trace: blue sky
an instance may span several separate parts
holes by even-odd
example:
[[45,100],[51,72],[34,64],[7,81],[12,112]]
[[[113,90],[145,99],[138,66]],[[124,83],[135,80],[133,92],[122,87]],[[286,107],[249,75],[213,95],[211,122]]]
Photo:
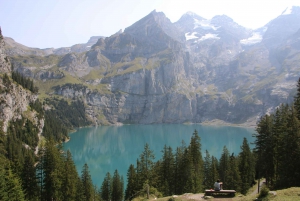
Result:
[[226,14],[239,24],[245,27],[255,29],[263,26],[271,20],[279,16],[286,7],[293,5],[300,6],[300,0],[278,0],[274,1],[260,0],[0,0],[0,25],[4,36],[10,37],[20,43],[30,47],[46,48],[51,47],[57,48],[70,46],[79,43],[86,43],[91,36],[109,36],[122,29],[124,29],[148,14],[155,9],[164,12],[169,19],[173,22],[177,21],[185,12],[191,11],[205,18],[209,19],[216,15]]

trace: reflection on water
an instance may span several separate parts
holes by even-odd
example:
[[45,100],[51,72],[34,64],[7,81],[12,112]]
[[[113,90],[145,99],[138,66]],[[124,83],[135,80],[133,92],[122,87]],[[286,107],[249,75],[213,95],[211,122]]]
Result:
[[128,168],[130,164],[136,165],[136,160],[143,151],[145,143],[149,144],[151,150],[153,150],[157,161],[161,156],[164,145],[171,146],[174,150],[181,145],[182,140],[188,145],[193,132],[196,128],[201,139],[203,158],[206,149],[212,155],[219,158],[225,145],[231,153],[239,154],[244,136],[247,138],[249,143],[254,141],[253,135],[254,129],[241,128],[237,127],[224,127],[204,126],[196,124],[189,125],[173,124],[161,124],[157,125],[135,125],[113,126],[104,126],[84,128],[80,129],[76,132],[71,134],[71,140],[64,144],[64,150],[70,149],[79,174],[84,164],[87,163],[94,183],[99,187],[102,183],[104,177],[107,172],[113,173],[115,169],[124,177],[125,182]]

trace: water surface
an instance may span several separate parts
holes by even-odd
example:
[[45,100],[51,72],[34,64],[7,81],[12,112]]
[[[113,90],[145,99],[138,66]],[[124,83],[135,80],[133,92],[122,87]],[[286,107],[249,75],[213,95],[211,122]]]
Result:
[[244,136],[249,143],[254,141],[252,135],[255,129],[247,128],[220,126],[205,126],[197,124],[186,125],[180,124],[159,124],[157,125],[134,125],[112,126],[103,126],[83,128],[74,133],[70,134],[71,140],[64,144],[64,150],[70,149],[79,174],[81,174],[82,167],[87,162],[94,184],[100,187],[106,173],[109,172],[113,175],[114,170],[118,170],[119,174],[123,176],[126,184],[126,175],[130,164],[136,165],[136,160],[143,151],[145,143],[148,143],[152,151],[153,149],[155,156],[155,160],[161,159],[163,149],[164,145],[171,146],[174,152],[181,145],[183,140],[188,145],[195,128],[201,139],[203,158],[206,149],[212,155],[219,159],[225,145],[230,153],[239,154]]

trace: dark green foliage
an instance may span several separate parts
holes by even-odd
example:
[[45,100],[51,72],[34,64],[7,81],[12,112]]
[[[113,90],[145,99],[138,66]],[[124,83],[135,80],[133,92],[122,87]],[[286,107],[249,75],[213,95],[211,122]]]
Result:
[[[241,192],[241,184],[247,181],[244,181],[242,182],[240,174],[238,167],[238,162],[236,157],[232,154],[229,159],[229,167],[226,174],[226,189],[234,189],[238,192]],[[249,189],[245,189],[246,191]]]
[[204,160],[203,172],[204,174],[204,188],[206,189],[210,189],[212,185],[216,180],[218,178],[214,178],[213,175],[214,173],[212,163],[212,159],[208,151],[206,149]]
[[268,196],[269,190],[270,189],[266,186],[263,186],[260,191],[259,196],[259,198],[263,198],[267,196]]
[[174,177],[175,165],[175,161],[172,149],[170,146],[168,148],[165,144],[163,151],[163,157],[161,161],[160,168],[158,172],[160,173],[160,182],[159,180],[160,185],[159,185],[163,195],[170,195],[174,194],[175,185],[174,187],[175,181],[174,183],[175,178]]
[[24,192],[23,192],[20,180],[12,171],[11,169],[8,169],[6,172],[4,177],[6,182],[5,181],[5,186],[3,186],[5,189],[6,194],[7,192],[7,196],[5,195],[4,194],[4,201],[6,196],[7,198],[7,201],[21,201],[25,200]]
[[[146,143],[144,147],[144,151],[143,152],[140,156],[139,165],[137,165],[137,170],[138,176],[137,176],[140,181],[139,184],[144,184],[146,181],[150,183],[149,184],[150,186],[152,182],[151,178],[152,178],[154,163],[155,155],[154,157],[153,149],[152,151],[147,143]],[[142,186],[139,187],[142,188]]]
[[299,120],[300,116],[300,80],[299,78],[297,88],[298,86],[297,93],[294,100],[294,104],[290,105],[281,105],[274,114],[266,115],[260,119],[257,125],[257,131],[255,145],[255,153],[258,165],[257,168],[259,177],[265,176],[268,188],[285,188],[293,186],[300,186],[300,175],[299,171],[300,163],[298,159],[300,156],[300,124]]
[[241,147],[241,151],[239,155],[239,169],[241,177],[241,179],[243,182],[241,184],[241,192],[242,194],[246,194],[248,189],[251,187],[254,181],[255,177],[255,167],[254,158],[252,153],[250,149],[250,147],[246,138],[244,138],[243,143],[243,144]]
[[112,184],[111,176],[109,172],[108,172],[105,177],[103,183],[102,182],[100,193],[101,191],[101,196],[102,200],[106,201],[110,201],[111,200]]
[[62,200],[63,198],[62,186],[64,177],[63,160],[59,147],[55,146],[55,142],[51,139],[46,143],[45,147],[44,160],[40,162],[44,163],[43,164],[43,198],[46,200]]
[[226,146],[223,147],[223,152],[220,159],[219,164],[219,173],[220,179],[223,183],[223,189],[225,189],[227,188],[226,184],[227,186],[227,180],[230,167],[230,155],[228,150]]
[[38,186],[38,182],[36,174],[36,169],[34,165],[35,161],[30,154],[25,157],[24,165],[23,166],[21,178],[22,180],[22,187],[24,191],[26,200],[37,200],[38,198],[39,189]]
[[131,164],[127,172],[127,186],[125,192],[125,200],[131,200],[137,191],[139,190],[136,183],[137,177],[136,171],[135,170],[134,165]]
[[114,201],[122,201],[124,196],[124,182],[122,176],[121,178],[117,170],[115,170],[112,180],[112,185],[111,200]]
[[68,201],[72,201],[76,199],[77,188],[78,174],[74,163],[72,159],[72,156],[69,150],[68,150],[64,158],[64,169],[63,182],[62,189],[64,193],[64,199],[62,200]]
[[38,98],[35,102],[31,102],[30,105],[31,108],[35,110],[38,114],[38,118],[40,119],[44,116],[44,112],[42,104],[39,100]]
[[29,90],[33,93],[38,93],[38,88],[34,86],[33,80],[30,79],[23,76],[23,75],[16,71],[12,71],[12,79],[19,84],[24,88],[28,89]]
[[202,192],[203,188],[203,185],[202,187],[204,177],[203,172],[203,160],[201,152],[201,140],[199,136],[197,131],[195,130],[191,138],[191,141],[188,149],[190,153],[192,162],[192,168],[193,172],[192,179],[193,186],[192,184],[191,192],[195,193]]
[[82,91],[87,89],[87,86],[85,86],[81,84],[77,84],[67,83],[68,84],[64,84],[63,86],[58,85],[53,87],[53,88],[55,91],[63,89],[70,88],[74,89],[74,91]]
[[65,139],[68,135],[68,131],[74,128],[86,126],[90,124],[88,120],[85,115],[85,107],[83,102],[79,100],[72,101],[70,105],[68,102],[62,99],[46,99],[45,104],[52,106],[55,109],[47,110],[45,113],[45,123],[43,133],[48,140],[50,136],[53,136],[56,141],[61,141]]
[[93,196],[93,186],[91,177],[88,169],[88,165],[86,164],[84,164],[81,174],[81,180],[83,187],[83,194],[84,200],[88,201],[92,200]]

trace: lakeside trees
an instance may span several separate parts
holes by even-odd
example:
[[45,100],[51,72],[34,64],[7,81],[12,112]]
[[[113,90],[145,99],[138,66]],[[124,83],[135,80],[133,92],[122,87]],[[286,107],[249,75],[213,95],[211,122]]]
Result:
[[300,174],[299,170],[300,164],[298,158],[300,158],[300,77],[297,86],[297,93],[292,104],[291,105],[283,104],[276,109],[275,113],[263,116],[258,123],[256,130],[257,131],[255,145],[255,152],[257,157],[257,161],[260,165],[257,168],[259,175],[266,178],[267,185],[271,188],[285,188],[293,186],[300,186]]
[[[162,151],[164,157],[154,162],[155,157],[149,145],[145,145],[144,150],[137,161],[136,166],[130,165],[127,176],[128,183],[125,193],[125,199],[131,199],[138,195],[150,192],[158,196],[162,195],[166,196],[176,194],[182,194],[188,192],[196,193],[201,192],[206,188],[211,188],[215,180],[220,177],[224,184],[224,188],[231,188],[245,194],[253,183],[254,176],[265,177],[270,188],[282,188],[300,185],[299,161],[300,153],[300,80],[299,78],[297,94],[292,105],[282,105],[276,109],[275,113],[263,116],[258,123],[256,130],[255,153],[251,151],[248,142],[244,139],[240,152],[237,156],[229,152],[225,145],[222,154],[219,160],[206,151],[204,161],[201,152],[201,140],[196,129],[193,134],[189,146],[184,143],[173,152],[172,148],[165,145]],[[46,139],[46,144],[40,151],[40,156],[36,156],[33,151],[38,142],[38,128],[30,120],[23,117],[10,123],[5,135],[0,124],[0,200],[106,200],[119,201],[123,199],[124,185],[123,179],[116,170],[111,178],[110,173],[107,174],[100,189],[93,185],[87,164],[84,165],[80,177],[77,172],[70,152],[63,153],[59,144],[66,136],[69,128],[89,124],[84,115],[84,104],[80,101],[73,101],[69,104],[66,100],[52,100],[47,102],[57,109],[43,112],[42,102],[37,101],[29,106],[38,113],[37,117],[46,119],[43,135]],[[9,85],[10,79],[6,74],[4,81]],[[72,118],[68,115],[74,111]]]

